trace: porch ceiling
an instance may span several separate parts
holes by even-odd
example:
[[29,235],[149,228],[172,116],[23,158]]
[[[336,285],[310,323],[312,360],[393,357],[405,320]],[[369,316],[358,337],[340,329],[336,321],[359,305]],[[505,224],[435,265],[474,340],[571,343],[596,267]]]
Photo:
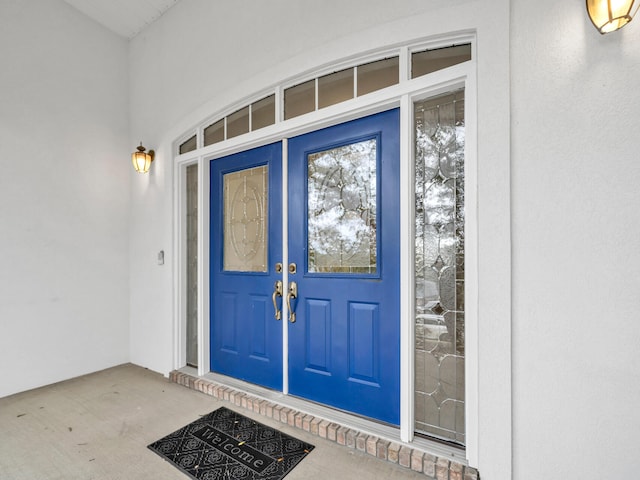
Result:
[[112,31],[128,39],[135,37],[139,32],[159,18],[170,8],[181,0],[63,0],[67,3]]

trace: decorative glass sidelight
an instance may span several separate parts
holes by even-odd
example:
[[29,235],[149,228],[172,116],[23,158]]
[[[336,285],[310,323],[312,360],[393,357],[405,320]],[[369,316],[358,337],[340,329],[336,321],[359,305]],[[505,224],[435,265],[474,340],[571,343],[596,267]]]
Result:
[[186,364],[197,367],[198,363],[197,340],[197,326],[198,310],[197,293],[198,289],[197,280],[197,270],[198,260],[197,256],[198,238],[198,164],[193,164],[186,167],[186,291],[186,324],[187,330],[186,337]]
[[253,272],[267,272],[267,251],[268,241],[266,233],[267,226],[268,196],[268,169],[266,165],[224,174],[224,271]]
[[464,110],[464,90],[414,103],[415,123],[415,322],[415,432],[424,434],[465,445],[465,411],[464,274],[464,152],[465,133]]
[[340,273],[373,274],[377,273],[377,233],[376,228],[377,194],[377,142],[375,138],[308,155],[308,271],[319,273]]

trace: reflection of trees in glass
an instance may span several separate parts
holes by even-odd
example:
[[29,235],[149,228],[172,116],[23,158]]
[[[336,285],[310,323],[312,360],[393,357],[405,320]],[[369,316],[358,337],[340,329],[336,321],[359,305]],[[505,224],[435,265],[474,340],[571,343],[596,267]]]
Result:
[[454,326],[456,315],[445,315],[446,312],[463,312],[463,308],[456,294],[464,290],[455,285],[464,280],[464,106],[462,93],[416,105],[416,126],[415,203],[416,218],[415,229],[415,271],[417,300],[416,304],[417,312],[441,317],[440,321],[445,322],[450,339],[459,353],[464,352],[463,330]]
[[308,160],[308,227],[309,271],[316,272],[348,272],[371,273],[376,271],[376,139],[364,141],[309,155]]
[[464,91],[453,93],[415,104],[415,280],[416,430],[465,444],[464,405],[464,146],[465,136],[464,113]]

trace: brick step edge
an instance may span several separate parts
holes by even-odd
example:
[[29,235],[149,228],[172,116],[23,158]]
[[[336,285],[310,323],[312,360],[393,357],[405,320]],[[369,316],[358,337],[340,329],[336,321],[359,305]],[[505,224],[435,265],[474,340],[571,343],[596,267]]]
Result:
[[387,461],[426,475],[427,480],[480,480],[479,474],[476,469],[449,460],[445,458],[437,457],[421,450],[398,444],[345,427],[253,396],[214,382],[174,370],[169,375],[170,381],[221,400],[226,401],[237,406],[288,425],[305,431],[341,445],[366,453],[379,459]]

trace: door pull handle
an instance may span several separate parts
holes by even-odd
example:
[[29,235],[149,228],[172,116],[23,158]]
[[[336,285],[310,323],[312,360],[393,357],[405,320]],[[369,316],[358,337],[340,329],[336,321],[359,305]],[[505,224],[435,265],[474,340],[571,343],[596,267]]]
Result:
[[274,290],[272,296],[272,300],[275,312],[275,320],[281,320],[281,311],[278,307],[277,297],[283,297],[283,283],[281,280],[277,280],[274,286]]
[[295,299],[298,297],[298,293],[297,286],[296,282],[291,282],[289,285],[289,292],[287,296],[287,303],[289,314],[289,323],[296,323],[296,315],[295,311],[291,308],[291,299]]

